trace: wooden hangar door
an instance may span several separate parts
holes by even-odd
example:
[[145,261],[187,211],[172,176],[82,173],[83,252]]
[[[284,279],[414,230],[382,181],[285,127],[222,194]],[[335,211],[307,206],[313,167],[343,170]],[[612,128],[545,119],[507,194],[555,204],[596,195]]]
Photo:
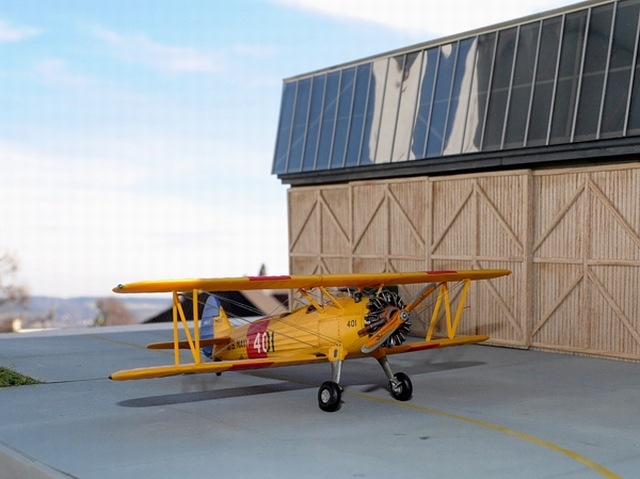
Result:
[[432,269],[460,269],[503,268],[512,270],[512,275],[500,281],[491,281],[475,284],[469,296],[471,306],[466,323],[470,329],[468,333],[477,332],[490,335],[492,343],[521,347],[528,347],[527,311],[529,307],[528,295],[522,293],[528,289],[527,281],[529,274],[527,262],[529,224],[527,210],[530,198],[530,176],[528,171],[518,171],[502,174],[462,175],[432,178],[430,183],[432,211],[430,223],[428,259]]
[[[457,192],[460,188],[468,190],[477,179],[454,180],[432,181],[426,177],[412,179],[360,182],[337,186],[291,188],[289,195],[290,241],[291,274],[403,271],[431,269],[512,267],[513,261],[498,257],[496,252],[487,257],[466,248],[470,243],[452,239],[461,229],[475,227],[475,222],[467,223],[468,218],[478,216],[476,209],[482,205],[476,199],[468,201],[469,191]],[[518,324],[522,316],[514,313],[515,294],[510,293],[510,280],[502,280],[503,285],[473,284],[460,332],[464,334],[474,334],[490,329],[493,334],[492,341],[517,346],[524,346],[522,338],[523,327]],[[413,332],[421,335],[426,332],[436,298],[414,319]],[[418,285],[402,286],[401,292],[405,298],[414,298],[422,288]],[[455,306],[459,289],[452,290]],[[490,223],[493,229],[502,225],[499,221]],[[493,237],[499,236],[485,229],[486,233]],[[512,206],[512,198],[504,201]],[[469,232],[463,231],[462,235],[468,238]],[[516,324],[515,328],[507,325]]]
[[637,291],[640,284],[640,168],[636,164],[613,167],[587,168],[538,172],[534,174],[535,192],[534,214],[533,271],[534,279],[531,342],[533,346],[547,349],[636,359],[640,359],[640,299]]

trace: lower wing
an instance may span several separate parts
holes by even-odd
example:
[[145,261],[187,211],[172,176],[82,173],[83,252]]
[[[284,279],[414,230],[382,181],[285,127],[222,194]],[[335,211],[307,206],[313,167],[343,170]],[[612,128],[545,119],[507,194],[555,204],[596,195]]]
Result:
[[140,368],[120,371],[111,374],[110,379],[115,380],[131,380],[157,378],[183,374],[218,373],[229,371],[239,371],[269,368],[290,366],[323,362],[327,361],[326,355],[309,355],[299,355],[279,357],[207,362],[198,364],[194,363]]
[[[115,380],[131,380],[157,378],[183,374],[218,373],[229,371],[241,371],[300,365],[324,362],[328,361],[327,355],[305,354],[297,354],[297,355],[278,357],[207,362],[198,364],[194,363],[148,367],[119,371],[111,374],[110,379]],[[395,354],[469,344],[479,343],[490,339],[485,335],[476,335],[451,338],[434,339],[427,341],[411,342],[392,348],[381,348],[384,354]]]
[[402,345],[391,348],[381,348],[382,352],[387,355],[394,354],[432,349],[469,344],[473,344],[483,342],[489,339],[489,336],[483,335],[473,335],[469,336],[463,336],[451,338],[437,338],[426,341],[412,342],[402,344]]

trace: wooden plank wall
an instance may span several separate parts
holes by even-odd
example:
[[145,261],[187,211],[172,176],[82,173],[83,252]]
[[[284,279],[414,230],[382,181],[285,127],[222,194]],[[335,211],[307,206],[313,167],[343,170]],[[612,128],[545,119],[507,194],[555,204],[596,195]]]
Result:
[[[355,182],[341,185],[291,188],[289,192],[290,267],[292,274],[399,271],[433,269],[509,268],[514,272],[510,277],[473,284],[464,317],[462,333],[489,333],[493,344],[517,347],[528,347],[640,360],[640,234],[640,163],[555,170],[521,170],[498,173]],[[428,307],[414,322],[414,332],[422,334],[431,315]],[[403,287],[403,294],[410,298],[418,292],[419,286]]]

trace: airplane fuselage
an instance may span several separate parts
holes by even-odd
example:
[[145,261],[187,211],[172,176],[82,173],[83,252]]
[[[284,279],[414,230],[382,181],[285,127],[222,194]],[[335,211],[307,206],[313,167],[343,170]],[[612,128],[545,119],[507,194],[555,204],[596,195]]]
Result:
[[332,302],[324,305],[319,310],[312,305],[299,308],[289,313],[260,319],[232,330],[228,344],[222,347],[217,346],[214,352],[214,358],[218,360],[231,360],[254,359],[283,356],[302,351],[308,354],[326,355],[338,345],[342,348],[342,353],[350,356],[361,355],[361,348],[368,338],[358,334],[365,326],[365,316],[369,312],[366,300],[357,301],[346,295],[336,297]]

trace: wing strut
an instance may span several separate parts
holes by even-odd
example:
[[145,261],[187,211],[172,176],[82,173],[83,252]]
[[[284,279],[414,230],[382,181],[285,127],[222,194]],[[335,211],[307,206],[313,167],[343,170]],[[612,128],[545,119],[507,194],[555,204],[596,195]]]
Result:
[[201,364],[200,347],[199,314],[198,309],[198,297],[199,291],[195,289],[192,291],[193,313],[193,325],[194,331],[192,336],[182,304],[179,299],[178,292],[173,291],[173,333],[174,355],[174,361],[175,365],[180,365],[180,345],[179,324],[181,323],[186,336],[186,340],[192,355],[195,364]]
[[455,338],[460,321],[461,315],[465,305],[468,292],[470,287],[471,279],[465,279],[464,284],[455,314],[452,318],[448,282],[441,283],[438,295],[425,340],[429,342],[432,338],[434,330],[438,323],[438,319],[443,302],[445,309],[445,314],[447,338],[451,339]]

